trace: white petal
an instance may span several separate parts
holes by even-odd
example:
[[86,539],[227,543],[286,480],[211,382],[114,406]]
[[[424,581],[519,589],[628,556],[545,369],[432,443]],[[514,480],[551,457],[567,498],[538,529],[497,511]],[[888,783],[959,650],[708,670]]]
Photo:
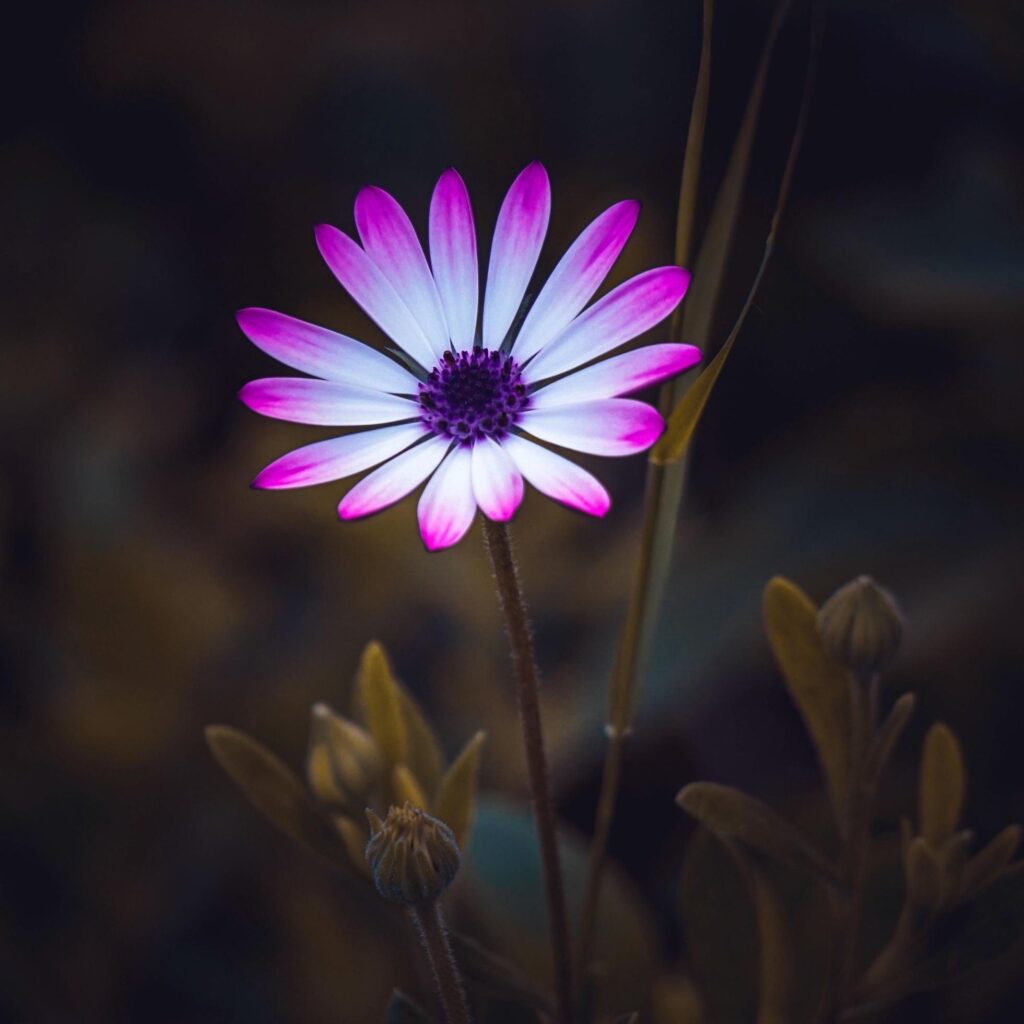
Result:
[[405,352],[427,369],[431,368],[436,360],[434,350],[417,321],[382,271],[365,251],[345,233],[330,225],[318,225],[315,230],[316,241],[323,258],[339,281],[352,297],[389,337],[393,339]]
[[522,437],[510,436],[503,440],[502,445],[527,481],[539,491],[556,501],[593,516],[603,517],[610,506],[610,498],[604,487],[593,475],[562,456]]
[[490,519],[502,522],[510,520],[521,502],[524,490],[522,477],[512,460],[499,443],[489,437],[476,442],[472,450],[472,472],[473,488],[478,506]]
[[353,426],[389,423],[417,417],[419,410],[418,404],[408,399],[378,391],[355,387],[335,381],[296,377],[261,378],[246,384],[239,393],[240,399],[253,410],[268,417],[304,424],[336,426]]
[[315,485],[344,478],[370,468],[399,453],[427,434],[427,429],[418,422],[364,431],[313,443],[287,453],[263,469],[253,481],[252,486],[261,489],[281,489]]
[[428,550],[436,550],[452,546],[462,538],[472,524],[477,508],[472,485],[472,458],[470,448],[457,445],[451,450],[425,487],[418,505],[418,517],[421,536]]
[[563,332],[546,344],[529,365],[530,380],[535,382],[558,375],[592,360],[633,339],[668,316],[685,294],[691,275],[680,267],[670,266],[647,271],[627,281],[607,294],[573,320]]
[[475,229],[468,191],[460,175],[452,168],[442,174],[435,188],[430,205],[429,226],[430,257],[434,275],[445,313],[453,346],[458,350],[471,349],[475,341],[478,307],[479,273]]
[[416,320],[437,358],[449,346],[448,328],[435,283],[413,225],[399,203],[383,189],[371,186],[361,190],[355,202],[355,222],[364,248],[383,273]]
[[549,277],[532,305],[513,346],[512,353],[522,363],[565,328],[591,298],[608,273],[629,237],[639,213],[639,203],[628,200],[616,204],[597,217],[579,236],[565,254]]
[[358,341],[327,329],[268,309],[249,308],[238,311],[236,317],[240,328],[255,345],[285,365],[320,378],[340,381],[351,385],[400,394],[414,394],[417,390],[417,379],[396,361]]
[[349,491],[339,504],[338,514],[341,519],[355,519],[374,513],[396,502],[414,490],[438,465],[444,456],[450,444],[448,440],[435,436],[395,457],[365,477]]
[[700,350],[693,346],[677,344],[661,344],[647,346],[611,358],[570,374],[541,388],[530,397],[530,407],[534,409],[551,408],[556,406],[613,397],[636,391],[679,373],[695,365],[700,360]]
[[654,407],[631,399],[612,398],[597,401],[526,411],[519,420],[519,427],[540,439],[556,445],[598,455],[609,456],[625,456],[644,450],[655,442],[664,429],[664,421]]
[[546,232],[550,213],[550,185],[547,174],[542,165],[536,162],[527,166],[518,176],[507,193],[498,216],[490,254],[487,281],[485,290],[482,339],[485,347],[492,349],[500,347],[519,309],[537,262]]

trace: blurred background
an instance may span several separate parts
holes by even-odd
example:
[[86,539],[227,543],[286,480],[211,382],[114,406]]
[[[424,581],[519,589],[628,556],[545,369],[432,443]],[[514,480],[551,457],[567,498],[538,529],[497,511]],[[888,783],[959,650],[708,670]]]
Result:
[[[478,536],[436,556],[423,553],[409,501],[366,522],[339,525],[333,512],[346,484],[276,494],[249,491],[248,482],[271,458],[320,436],[315,429],[258,419],[234,398],[243,382],[278,371],[234,326],[236,308],[262,304],[377,342],[381,337],[320,262],[310,229],[323,220],[350,231],[354,194],[369,182],[395,193],[422,229],[434,180],[450,164],[468,180],[484,250],[503,191],[524,163],[541,158],[552,176],[554,203],[542,274],[594,214],[621,197],[642,199],[644,214],[609,283],[671,259],[677,186],[700,44],[700,6],[692,0],[521,0],[517,3],[102,0],[57,8],[22,4],[6,34],[13,51],[1,67],[9,109],[0,154],[4,310],[0,370],[2,582],[0,616],[0,1019],[31,1022],[378,1021],[392,983],[424,990],[409,936],[369,898],[310,861],[249,809],[209,755],[201,730],[210,721],[236,724],[301,767],[310,705],[320,699],[346,711],[359,651],[377,637],[454,754],[476,729],[485,728],[478,875],[514,879],[516,844],[501,839],[525,784],[504,640]],[[1014,0],[829,1],[818,88],[777,254],[699,433],[673,570],[612,841],[652,976],[686,957],[675,897],[690,823],[672,802],[680,785],[700,777],[742,786],[810,827],[826,813],[811,746],[784,692],[760,628],[760,590],[773,573],[789,575],[820,601],[850,576],[869,571],[899,595],[911,626],[888,693],[915,689],[921,705],[883,794],[880,831],[890,833],[913,802],[922,729],[941,718],[961,735],[970,775],[966,821],[983,839],[1024,814],[1021,731],[1024,582],[1024,338],[1024,18]],[[595,523],[529,494],[514,524],[545,677],[549,735],[562,817],[581,832],[590,829],[600,768],[605,684],[636,550],[644,459],[593,465],[616,499],[608,518]],[[716,345],[730,328],[759,259],[803,81],[808,17],[799,3],[776,52]],[[725,166],[772,7],[753,0],[719,0],[701,217]],[[901,1019],[1020,1021],[1024,997],[1011,980],[969,1000],[920,1001]],[[530,967],[521,892],[512,883],[490,932],[509,955]]]

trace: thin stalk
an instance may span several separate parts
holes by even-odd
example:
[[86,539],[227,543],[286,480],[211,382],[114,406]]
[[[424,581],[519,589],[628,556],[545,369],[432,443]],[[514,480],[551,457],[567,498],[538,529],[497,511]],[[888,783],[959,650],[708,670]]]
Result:
[[[668,543],[665,532],[657,530],[659,510],[664,506],[663,493],[665,474],[663,467],[650,463],[646,480],[640,554],[626,618],[609,689],[609,704],[606,731],[608,740],[588,864],[581,917],[576,975],[582,997],[592,952],[596,911],[619,785],[624,743],[629,730],[635,689],[631,682],[641,674],[640,665],[653,628],[653,615],[647,614],[654,582],[653,567],[669,557],[665,551],[659,559],[655,549]],[[677,210],[675,257],[677,265],[688,265],[693,247],[694,226],[710,85],[712,27],[715,0],[704,0],[701,54],[686,141]],[[673,313],[670,332],[675,341],[681,333],[682,315],[678,307]],[[668,388],[663,390],[663,401],[667,401]]]
[[532,635],[507,524],[481,517],[486,547],[491,560],[512,655],[534,816],[537,829],[546,892],[554,969],[557,1017],[561,1024],[570,1024],[572,991],[569,929],[564,886],[557,843],[556,821],[550,787],[539,699],[539,680]]
[[852,727],[851,738],[851,786],[842,828],[843,844],[838,865],[844,886],[833,898],[833,947],[823,1004],[823,1019],[829,1022],[838,1020],[841,1012],[850,1002],[856,988],[857,956],[865,892],[867,856],[877,781],[869,754],[878,744],[879,679],[876,674],[868,680],[849,677]]
[[[662,464],[652,458],[648,465],[641,550],[625,625],[610,686],[608,739],[584,897],[577,974],[582,985],[593,942],[593,929],[621,769],[622,747],[630,732],[637,687],[645,669],[646,656],[662,594],[673,541],[673,527],[681,505],[686,465],[685,454],[679,462]],[[822,27],[820,18],[815,21],[802,99],[762,259],[740,314],[716,358],[720,364],[728,355],[752,306],[772,254],[806,126],[817,63]],[[737,208],[746,173],[743,164],[749,154],[772,49],[790,6],[790,0],[782,0],[776,8],[727,176],[730,204]],[[711,2],[704,3],[704,44],[681,188],[681,201],[693,202],[699,165],[689,160],[696,123],[702,140],[708,82],[703,76],[710,73]],[[692,214],[681,211],[677,226],[677,262],[687,262],[692,230]],[[707,242],[702,246],[697,266],[698,275],[705,263],[724,262],[733,231],[723,231],[711,255],[706,257]],[[667,415],[688,384],[671,381],[662,387],[661,410]],[[670,326],[674,341],[686,336],[686,318],[694,319],[692,306],[681,316],[678,308]],[[709,328],[717,286],[698,319]],[[712,223],[724,219],[723,195],[719,194]],[[720,275],[717,265],[712,272],[717,279]]]
[[428,957],[439,998],[443,1008],[447,1024],[471,1024],[471,1017],[464,989],[449,941],[440,902],[427,905],[410,907],[410,912]]

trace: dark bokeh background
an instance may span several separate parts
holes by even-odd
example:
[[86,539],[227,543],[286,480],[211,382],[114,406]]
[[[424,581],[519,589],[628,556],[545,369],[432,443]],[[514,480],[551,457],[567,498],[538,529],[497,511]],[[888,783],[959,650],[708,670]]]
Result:
[[[4,307],[0,361],[2,592],[0,599],[0,1018],[25,1021],[304,1022],[376,1020],[390,981],[413,970],[368,902],[307,861],[242,804],[203,746],[204,723],[234,722],[300,764],[310,703],[323,698],[345,709],[360,648],[378,636],[454,751],[476,728],[488,729],[484,789],[522,794],[522,770],[499,622],[477,538],[442,556],[421,551],[409,502],[365,523],[338,525],[332,511],[344,485],[280,494],[250,492],[246,483],[263,464],[316,432],[253,417],[233,397],[245,380],[274,371],[233,325],[236,307],[264,304],[368,338],[379,337],[318,260],[310,227],[325,220],[349,229],[355,191],[370,182],[394,191],[422,227],[433,180],[451,163],[465,174],[485,240],[505,186],[524,163],[540,157],[552,173],[554,206],[543,272],[589,218],[618,197],[640,197],[645,212],[612,280],[671,259],[675,196],[699,45],[699,9],[694,2],[212,2],[113,2],[66,7],[24,6],[5,31],[12,53],[1,65],[8,111],[0,157]],[[884,798],[885,823],[913,805],[915,756],[925,722],[942,717],[962,736],[971,775],[967,821],[983,837],[1024,814],[1021,732],[1024,470],[1021,333],[1024,304],[1024,21],[1014,0],[900,3],[830,1],[818,86],[779,251],[698,437],[678,554],[612,848],[640,890],[668,959],[679,953],[672,894],[688,826],[671,801],[681,783],[700,776],[746,786],[793,817],[823,806],[809,745],[773,669],[759,626],[760,587],[775,572],[795,578],[819,599],[852,574],[871,571],[900,595],[912,625],[892,686],[917,690],[922,705]],[[600,766],[602,694],[636,544],[642,459],[598,466],[617,503],[598,524],[529,496],[516,525],[548,686],[550,729],[564,817],[587,830]],[[718,341],[739,306],[759,256],[803,78],[807,16],[798,4],[774,65]],[[765,3],[719,2],[703,212],[722,172],[770,11]],[[985,1005],[945,1008],[951,1019],[1021,1020],[1021,995],[1001,989]]]

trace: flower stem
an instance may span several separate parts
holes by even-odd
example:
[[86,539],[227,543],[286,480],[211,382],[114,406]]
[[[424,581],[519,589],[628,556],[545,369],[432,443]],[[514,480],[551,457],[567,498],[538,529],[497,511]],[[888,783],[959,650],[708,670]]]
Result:
[[424,905],[415,905],[409,909],[430,963],[436,987],[448,1024],[471,1024],[471,1018],[464,989],[449,941],[440,902]]
[[876,746],[879,697],[878,675],[869,680],[849,679],[851,715],[850,789],[842,831],[843,844],[838,867],[845,884],[845,892],[834,895],[833,949],[823,1008],[823,1021],[834,1022],[850,1002],[856,986],[858,960],[857,956],[865,892],[867,853],[870,836],[876,781],[872,776],[868,753]]
[[555,815],[550,788],[539,700],[539,678],[530,626],[512,547],[508,525],[482,517],[485,544],[491,560],[512,654],[534,815],[537,829],[545,884],[553,957],[558,1020],[563,1024],[570,1024],[571,991],[570,943],[564,886],[557,844]]

